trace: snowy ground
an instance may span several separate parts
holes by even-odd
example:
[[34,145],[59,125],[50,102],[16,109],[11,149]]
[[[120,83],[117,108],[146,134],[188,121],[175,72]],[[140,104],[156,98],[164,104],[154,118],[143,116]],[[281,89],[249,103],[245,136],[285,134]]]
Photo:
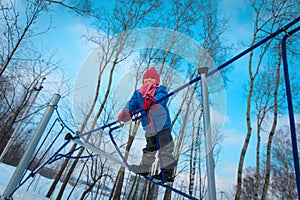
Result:
[[[37,188],[33,189],[34,186],[32,180],[30,180],[22,186],[19,190],[17,190],[13,196],[13,199],[16,200],[38,200],[49,199],[44,197],[40,194],[45,191],[42,191],[41,192],[41,188]],[[0,163],[0,193],[2,197],[2,195],[13,173],[14,173],[15,167],[10,166],[2,163]],[[32,183],[32,185],[29,189],[27,192],[27,190],[30,183]],[[43,184],[47,184],[49,185],[50,184],[46,182]],[[34,179],[39,179],[38,177]],[[45,190],[48,189],[44,187]]]
[[[34,178],[31,178],[15,192],[13,196],[13,200],[48,200],[50,199],[45,197],[45,196],[49,189],[53,181],[49,179],[43,177],[37,174]],[[15,171],[15,167],[10,166],[2,163],[0,163],[0,195],[2,196],[3,192],[5,191],[6,187],[9,182],[11,177]],[[78,198],[75,199],[78,200]]]
[[[47,200],[56,199],[54,198],[47,198],[45,197],[53,181],[54,180],[48,179],[38,174],[33,178],[31,178],[23,185],[13,194],[13,200]],[[2,196],[16,168],[3,163],[0,163],[0,196]],[[67,197],[72,188],[72,186],[68,185],[70,186],[67,186],[66,190],[62,199],[74,200],[78,200],[80,197],[84,189],[84,187],[81,188],[78,184],[76,188],[76,190],[71,194],[73,195],[69,198]],[[185,177],[186,176],[181,176],[183,177],[175,177],[178,178],[178,182],[181,183]],[[58,192],[59,191],[54,191],[53,195],[51,196],[56,197]],[[105,199],[109,199],[107,197],[103,196],[100,197],[101,200]],[[60,188],[60,182],[57,187]],[[0,200],[2,200],[2,198],[0,198]],[[92,198],[91,195],[90,198]]]

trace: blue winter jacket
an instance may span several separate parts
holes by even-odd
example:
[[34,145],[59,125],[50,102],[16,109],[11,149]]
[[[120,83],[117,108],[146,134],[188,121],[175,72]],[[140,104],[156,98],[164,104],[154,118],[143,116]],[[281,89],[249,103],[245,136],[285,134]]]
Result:
[[[161,101],[156,105],[152,105],[149,111],[145,114],[145,110],[141,112],[142,115],[141,122],[144,130],[149,133],[151,132],[156,133],[162,130],[169,128],[171,125],[171,121],[169,111],[167,106],[168,98],[165,98],[165,99]],[[131,112],[135,112],[139,110],[143,110],[142,105],[144,104],[144,100],[141,93],[137,90],[133,93],[133,94],[130,99],[127,103],[123,110],[130,110]],[[156,89],[154,96],[155,99],[158,100],[162,98],[167,95],[168,95],[168,93],[165,86],[161,85]],[[150,121],[150,126],[149,124]]]

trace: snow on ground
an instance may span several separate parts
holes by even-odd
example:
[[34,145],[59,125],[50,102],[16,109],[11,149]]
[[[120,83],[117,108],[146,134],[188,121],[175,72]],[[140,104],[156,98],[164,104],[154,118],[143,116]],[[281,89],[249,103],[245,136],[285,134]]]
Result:
[[[17,190],[13,196],[13,199],[16,200],[38,200],[49,199],[40,194],[44,191],[40,191],[41,188],[29,189],[27,192],[27,190],[30,183],[32,183],[32,184],[31,188],[34,187],[35,187],[34,182],[31,181],[33,180],[30,180]],[[3,163],[0,163],[0,191],[1,197],[5,190],[8,183],[9,183],[10,179],[13,174],[15,170],[15,167],[10,166]],[[48,185],[50,184],[46,182],[44,183],[40,183],[44,185],[46,184]],[[34,179],[38,179],[38,176],[37,178]],[[43,187],[46,189],[48,188]],[[36,190],[36,191],[33,190],[37,189]]]
[[[53,181],[53,180],[43,177],[38,174],[33,178],[31,178],[27,181],[15,192],[13,196],[13,200],[48,200],[50,199],[45,197]],[[2,196],[15,170],[15,167],[2,163],[0,163],[0,196]],[[78,200],[79,193],[78,195],[77,195],[76,194],[71,196],[77,196],[74,200]],[[67,190],[72,188],[71,187],[67,189]],[[67,199],[65,198],[63,197],[63,199]]]

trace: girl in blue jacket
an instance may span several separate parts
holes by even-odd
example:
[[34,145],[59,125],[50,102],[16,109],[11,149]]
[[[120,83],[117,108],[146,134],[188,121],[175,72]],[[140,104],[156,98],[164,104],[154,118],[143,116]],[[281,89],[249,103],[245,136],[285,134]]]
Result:
[[150,68],[143,76],[143,85],[140,89],[135,91],[123,110],[118,116],[118,120],[121,121],[126,122],[130,120],[133,112],[143,109],[147,113],[142,113],[141,122],[143,128],[145,132],[146,146],[143,150],[143,156],[140,165],[131,165],[131,170],[138,174],[145,175],[149,175],[151,171],[152,165],[155,160],[155,156],[158,150],[160,150],[159,156],[160,162],[160,168],[164,171],[151,177],[157,179],[162,179],[163,173],[167,182],[173,182],[173,171],[176,165],[176,162],[173,155],[174,147],[174,143],[171,134],[171,121],[169,111],[167,106],[168,98],[158,102],[155,102],[168,94],[165,86],[159,85],[160,81],[160,76],[154,68]]

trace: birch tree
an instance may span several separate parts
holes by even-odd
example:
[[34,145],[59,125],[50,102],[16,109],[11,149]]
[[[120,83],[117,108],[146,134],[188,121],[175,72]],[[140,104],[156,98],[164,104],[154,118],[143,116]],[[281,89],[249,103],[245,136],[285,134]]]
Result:
[[[0,91],[2,97],[0,101],[3,106],[0,118],[3,125],[0,136],[0,142],[5,146],[6,142],[2,142],[5,140],[13,133],[17,123],[25,121],[28,116],[21,117],[25,111],[25,109],[31,102],[35,93],[37,93],[39,84],[52,72],[59,68],[58,61],[54,55],[54,51],[40,47],[40,45],[34,41],[34,38],[46,32],[49,29],[35,31],[35,24],[37,21],[39,15],[47,10],[47,5],[43,2],[36,2],[28,1],[18,4],[14,1],[1,1],[0,4],[0,36],[1,40],[0,67],[1,87]],[[34,114],[42,107],[36,106],[36,110],[30,112]]]
[[[83,133],[86,130],[92,130],[99,124],[98,121],[103,113],[103,109],[110,106],[109,96],[113,95],[111,88],[115,73],[130,54],[123,55],[123,46],[133,30],[142,27],[153,26],[157,26],[170,28],[174,32],[179,31],[192,37],[195,33],[193,29],[200,25],[201,16],[196,14],[206,9],[202,5],[203,1],[186,0],[188,1],[171,1],[165,4],[161,1],[132,2],[122,1],[118,1],[113,5],[113,9],[109,11],[103,8],[99,15],[100,17],[98,22],[96,28],[102,34],[92,35],[85,35],[86,39],[98,45],[104,54],[100,54],[97,58],[99,64],[98,69],[98,73],[97,84],[94,95],[89,107],[85,113],[84,118],[79,129],[79,133]],[[158,50],[154,48],[150,48],[142,52],[140,56],[141,62],[146,67],[142,68],[141,65],[137,65],[136,84],[144,71],[152,65],[156,66],[162,76],[162,83],[169,88],[175,88],[173,80],[173,75],[170,69],[182,71],[184,67],[179,65],[184,60],[172,52],[173,45],[178,41],[172,41],[166,48],[166,50]],[[194,109],[191,102],[197,98],[195,94],[199,87],[196,85],[184,92],[185,99],[181,103],[172,124],[179,123],[179,129],[174,129],[175,134],[181,136],[177,143],[176,152],[178,161],[182,150],[191,146],[183,139],[189,136],[190,128],[187,124],[190,119],[189,113]],[[118,171],[113,187],[111,198],[119,198],[124,188],[124,168],[120,167]],[[79,161],[75,160],[68,171],[62,187],[56,199],[61,199],[68,181]],[[129,135],[126,142],[122,143],[125,148],[124,154],[126,159],[131,148],[136,127],[129,130]],[[69,161],[67,158],[56,179],[53,183],[46,197],[51,196],[58,182],[60,176],[67,167]],[[190,80],[199,74],[196,68],[187,64],[186,80]],[[145,197],[150,197],[153,193],[152,185],[149,190],[141,191]],[[108,82],[103,82],[104,70],[109,71],[109,77]],[[117,43],[112,43],[111,38],[116,34],[121,34]],[[206,22],[211,24],[212,29],[209,31],[214,31],[213,23],[217,23],[213,20]],[[186,116],[182,118],[185,123],[176,122],[180,116]],[[165,199],[170,197],[170,192],[166,190]],[[100,87],[105,88],[104,93],[100,94]],[[159,10],[163,5],[167,5],[162,12]],[[85,151],[81,150],[76,156],[82,155]],[[211,37],[208,41],[212,39],[213,34],[206,34]],[[201,41],[205,40],[201,35]],[[195,130],[200,129],[196,125]],[[77,147],[74,145],[71,151]],[[196,159],[197,154],[192,156]],[[180,133],[175,132],[180,129]],[[212,45],[211,43],[207,42],[207,44]],[[218,38],[214,38],[216,42]],[[198,120],[195,124],[199,124]],[[206,16],[204,13],[202,17]]]
[[[292,158],[293,153],[289,127],[285,126],[280,128],[279,128],[274,136],[271,157],[272,157],[271,168],[271,176],[270,185],[268,191],[268,196],[271,196],[271,198],[284,199],[297,199],[297,194],[296,179],[294,171],[293,156]],[[297,137],[297,141],[299,145],[299,131],[300,125],[296,123]]]
[[[256,169],[252,167],[247,167],[245,170],[245,175],[243,179],[243,182],[241,198],[244,199],[254,199],[256,195],[260,199],[266,198],[267,199],[297,199],[297,189],[296,185],[293,161],[292,150],[291,138],[289,137],[290,131],[288,126],[282,126],[277,129],[275,134],[274,134],[271,153],[270,178],[270,184],[268,188],[268,191],[265,197],[263,197],[263,187],[259,187],[259,192],[255,191],[255,187],[257,179]],[[265,169],[260,170],[260,184],[264,186],[265,178]],[[263,163],[267,162],[267,159],[265,159],[261,162]],[[265,158],[267,154],[266,153],[261,156]],[[297,135],[298,137],[299,132],[298,130]],[[297,124],[297,128],[300,126]],[[299,138],[297,140],[299,143]]]
[[[114,73],[117,69],[117,65],[129,55],[124,55],[123,48],[132,30],[139,26],[142,20],[157,7],[158,1],[138,2],[132,2],[128,4],[128,2],[120,1],[114,5],[116,5],[112,14],[106,14],[106,20],[102,21],[105,25],[98,28],[102,31],[104,27],[108,29],[104,29],[106,36],[95,41],[95,37],[90,37],[94,42],[98,42],[99,45],[106,53],[99,58],[99,72],[95,94],[88,112],[81,126],[79,133],[82,133],[86,128],[89,120],[91,124],[91,130],[93,130],[97,124],[97,122],[104,109],[111,91],[111,85],[114,77]],[[72,164],[71,168],[68,170],[67,175],[57,197],[59,200],[62,196],[68,181],[77,164],[78,160],[75,160]],[[56,180],[52,185],[47,195],[49,198],[52,193],[57,183],[59,178],[66,166],[69,160],[66,160]],[[104,96],[101,97],[100,108],[95,107],[97,102],[98,102],[100,89],[102,84],[106,87]],[[103,75],[105,69],[109,69],[109,80],[107,83],[102,83]],[[110,36],[122,32],[117,41],[112,41]],[[75,149],[77,145],[73,144],[71,151]],[[77,156],[80,156],[83,152],[83,150],[78,152]],[[97,109],[95,117],[91,115]],[[89,139],[90,135],[86,138]]]
[[[279,102],[282,98],[277,95],[279,95],[278,91],[281,78],[280,71],[280,63],[281,57],[279,48],[277,38],[273,38],[263,45],[259,48],[261,49],[250,52],[248,64],[249,80],[249,87],[247,97],[247,107],[246,114],[247,132],[242,150],[241,151],[240,159],[238,167],[237,180],[237,187],[235,199],[240,199],[242,182],[242,174],[244,161],[245,157],[253,130],[252,123],[252,113],[255,109],[257,113],[256,118],[257,123],[256,132],[257,141],[256,150],[256,172],[255,187],[256,194],[254,195],[254,199],[258,199],[258,195],[260,183],[261,157],[261,132],[264,128],[262,123],[271,116],[272,125],[269,131],[269,135],[267,149],[267,158],[264,185],[262,197],[264,199],[266,198],[268,183],[269,185],[270,161],[270,155],[273,135],[274,135],[277,125]],[[297,15],[295,15],[296,11],[293,6],[293,2],[281,1],[273,2],[249,1],[250,4],[254,11],[255,16],[254,23],[254,31],[251,46],[262,38],[282,27],[284,23],[287,23],[289,18],[290,20]],[[257,80],[260,76],[260,72],[264,65],[265,59],[275,52],[277,53],[276,59],[272,59],[274,61],[271,65],[275,67],[272,71],[276,72],[276,76],[269,76],[268,79],[264,79],[265,82],[271,77],[276,77],[272,82],[268,83],[269,88],[268,92],[265,91],[262,96],[261,91],[257,90]],[[254,98],[257,108],[252,108],[252,102]],[[256,94],[260,93],[260,98],[255,98]],[[260,84],[267,84],[266,82]]]

